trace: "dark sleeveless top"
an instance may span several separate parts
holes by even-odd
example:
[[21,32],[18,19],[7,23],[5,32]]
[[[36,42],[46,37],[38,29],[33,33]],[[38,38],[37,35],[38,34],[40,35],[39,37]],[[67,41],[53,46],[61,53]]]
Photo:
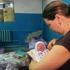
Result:
[[[64,46],[70,53],[70,30],[67,34],[58,40],[57,40],[56,44]],[[56,70],[70,70],[70,58],[67,62],[58,69]]]

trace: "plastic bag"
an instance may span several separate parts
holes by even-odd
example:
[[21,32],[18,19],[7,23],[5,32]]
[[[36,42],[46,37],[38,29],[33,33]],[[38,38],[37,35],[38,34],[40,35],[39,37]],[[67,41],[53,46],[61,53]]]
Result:
[[16,67],[17,66],[11,63],[8,63],[5,70],[18,70],[18,68]]

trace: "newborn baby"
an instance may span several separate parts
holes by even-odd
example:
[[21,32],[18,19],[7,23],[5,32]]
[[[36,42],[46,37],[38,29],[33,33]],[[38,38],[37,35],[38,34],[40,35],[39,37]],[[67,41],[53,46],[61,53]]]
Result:
[[35,52],[36,60],[39,62],[46,54],[47,56],[48,50],[46,47],[45,43],[41,41],[38,41],[35,45]]
[[38,62],[46,55],[47,55],[48,51],[47,47],[46,49],[46,44],[44,42],[40,41],[39,41],[35,43],[35,48],[31,50],[28,52],[27,52],[32,58],[34,60]]

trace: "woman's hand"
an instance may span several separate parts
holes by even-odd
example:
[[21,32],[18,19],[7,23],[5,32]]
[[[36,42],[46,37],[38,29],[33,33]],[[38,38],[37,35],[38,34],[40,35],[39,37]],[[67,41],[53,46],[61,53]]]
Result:
[[34,68],[37,63],[36,61],[32,60],[30,64],[29,65],[29,70],[34,70]]
[[50,51],[55,44],[57,40],[58,39],[54,39],[50,41],[48,45],[48,48]]

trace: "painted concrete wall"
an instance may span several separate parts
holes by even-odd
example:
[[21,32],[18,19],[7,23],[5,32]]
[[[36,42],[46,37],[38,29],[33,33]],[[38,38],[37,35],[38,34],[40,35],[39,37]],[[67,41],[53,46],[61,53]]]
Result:
[[[42,15],[41,16],[42,10],[42,0],[14,0],[14,4],[15,14],[15,21],[14,22],[10,22],[4,23],[5,22],[0,22],[0,30],[10,30],[14,32],[14,36],[13,34],[14,38],[12,38],[18,42],[13,43],[16,44],[25,44],[25,40],[29,33],[34,32],[38,30],[42,30],[43,28]],[[19,47],[14,46],[17,48]]]
[[36,14],[41,13],[42,13],[42,0],[14,0],[15,12],[18,13],[38,13]]
[[[44,30],[43,34],[44,32],[43,36],[45,40],[46,39],[48,41],[49,41],[54,38],[58,38],[59,36],[59,35],[51,31],[47,26],[43,24],[42,17],[42,0],[14,0],[15,14],[16,20],[13,22],[6,23],[0,22],[0,30],[11,30],[16,31],[15,37],[14,38],[15,40],[19,40],[20,42],[24,43],[25,40],[27,35],[28,35],[28,33],[36,31],[41,29],[41,30],[45,29]],[[68,3],[69,3],[69,0],[63,0]],[[46,2],[43,3],[46,4]]]

